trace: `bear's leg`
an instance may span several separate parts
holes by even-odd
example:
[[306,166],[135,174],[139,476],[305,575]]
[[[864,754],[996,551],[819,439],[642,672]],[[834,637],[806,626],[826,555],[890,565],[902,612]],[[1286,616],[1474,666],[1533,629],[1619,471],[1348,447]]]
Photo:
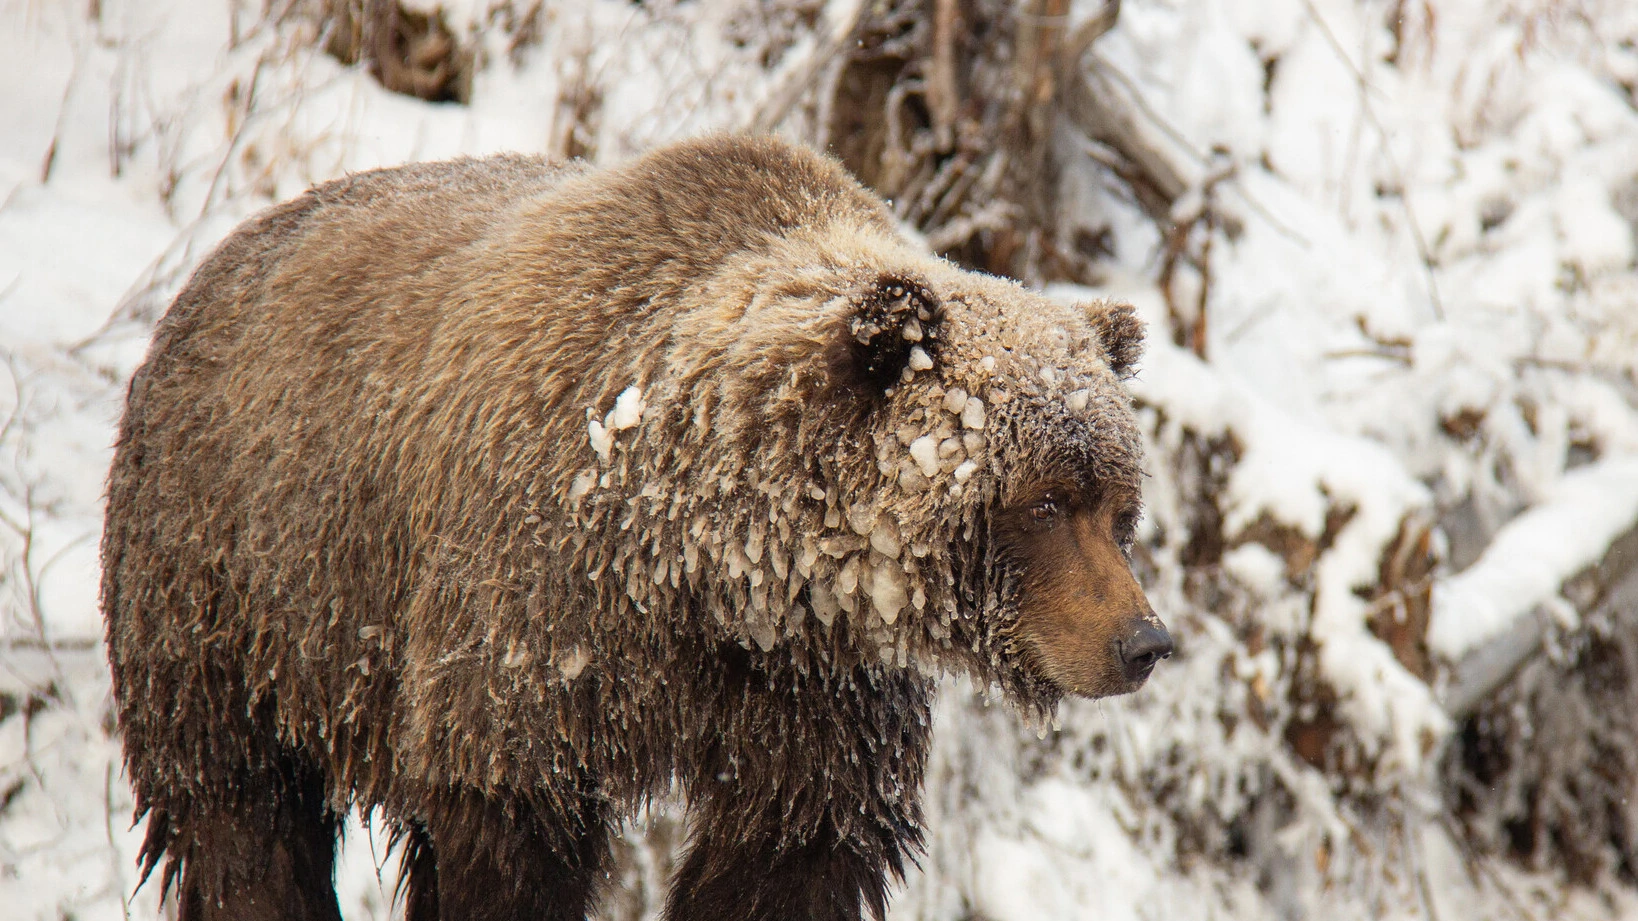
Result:
[[806,674],[782,662],[753,664],[746,652],[729,649],[717,653],[715,712],[706,723],[718,730],[702,736],[687,785],[691,803],[692,838],[689,854],[672,882],[667,921],[857,921],[865,915],[883,916],[888,882],[901,877],[905,861],[920,844],[918,797],[925,755],[931,689],[924,678],[908,673],[881,674],[862,668],[849,675]]
[[[742,839],[733,829],[733,821],[706,814],[696,816],[696,830],[688,856],[672,883],[666,919],[672,921],[860,921],[868,904],[873,915],[881,916],[887,879],[898,872],[881,849],[843,840],[830,828],[823,828],[806,841],[780,843],[777,830],[757,839]],[[891,861],[895,866],[902,859],[895,854]]]
[[469,791],[445,791],[425,812],[424,826],[411,828],[406,853],[406,921],[583,921],[593,904],[609,858],[609,809],[594,793],[577,797],[578,806],[561,818],[520,798],[485,797]]
[[341,820],[327,807],[322,774],[283,758],[271,771],[254,771],[238,790],[211,803],[194,802],[188,820],[176,823],[177,841],[171,846],[181,851],[182,862],[177,897],[182,921],[341,921],[333,883],[335,844]]

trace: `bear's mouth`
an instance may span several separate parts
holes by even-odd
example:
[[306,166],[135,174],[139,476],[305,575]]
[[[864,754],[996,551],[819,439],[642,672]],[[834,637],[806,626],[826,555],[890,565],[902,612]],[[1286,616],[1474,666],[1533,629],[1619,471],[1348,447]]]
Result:
[[1126,678],[1127,688],[1121,693],[1132,693],[1142,688],[1152,674],[1156,663],[1151,662],[1135,672],[1129,671]]
[[1129,694],[1142,689],[1160,661],[1171,656],[1173,649],[1171,638],[1159,620],[1148,612],[1126,619],[1126,626],[1114,640],[1097,624],[1071,623],[1039,617],[1032,622],[1027,616],[1011,625],[1008,647],[1016,667],[1039,681],[1050,684],[1058,695],[1095,699]]

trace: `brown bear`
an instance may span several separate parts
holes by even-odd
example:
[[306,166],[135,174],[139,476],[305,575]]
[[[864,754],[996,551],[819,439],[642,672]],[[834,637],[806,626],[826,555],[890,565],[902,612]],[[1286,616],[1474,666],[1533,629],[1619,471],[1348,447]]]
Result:
[[1141,327],[1128,306],[1067,306],[930,256],[898,232],[888,210],[827,157],[769,138],[715,137],[671,146],[603,172],[518,155],[404,166],[328,182],[247,222],[206,259],[159,324],[149,356],[132,380],[109,481],[102,600],[129,775],[146,825],[144,876],[161,861],[185,919],[334,919],[333,846],[346,809],[380,810],[402,846],[408,919],[581,919],[592,909],[609,861],[611,826],[659,791],[680,790],[689,803],[691,840],[668,896],[670,921],[853,919],[884,913],[885,891],[920,843],[918,798],[936,673],[961,669],[1043,715],[1065,694],[1094,697],[1134,691],[1172,647],[1127,564],[1139,507],[1141,442],[1122,383],[1141,349]]

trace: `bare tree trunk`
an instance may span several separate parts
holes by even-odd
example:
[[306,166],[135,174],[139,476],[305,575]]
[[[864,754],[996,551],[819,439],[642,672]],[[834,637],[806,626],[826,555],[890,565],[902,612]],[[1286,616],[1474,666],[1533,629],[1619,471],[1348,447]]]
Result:
[[[1129,185],[1150,215],[1166,221],[1172,204],[1190,185],[1173,152],[1158,144],[1131,95],[1110,91],[1095,62],[1088,70],[1088,51],[1118,20],[1120,0],[1109,0],[1092,18],[1073,24],[1070,0],[901,0],[865,5],[847,40],[820,48],[803,77],[810,84],[813,70],[840,56],[820,106],[828,115],[814,140],[836,153],[855,174],[892,202],[899,216],[925,233],[936,250],[971,267],[1036,283],[1052,280],[1089,281],[1083,246],[1059,204],[1064,152],[1078,160],[1091,156]],[[770,129],[792,108],[791,92],[776,92],[755,127]]]

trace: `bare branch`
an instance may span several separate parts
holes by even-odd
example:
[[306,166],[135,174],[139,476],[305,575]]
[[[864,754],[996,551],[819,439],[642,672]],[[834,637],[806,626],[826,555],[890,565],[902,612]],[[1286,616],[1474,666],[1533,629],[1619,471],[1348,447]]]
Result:
[[1067,72],[1072,72],[1078,68],[1081,59],[1094,43],[1117,24],[1121,6],[1121,0],[1106,0],[1104,6],[1093,16],[1076,28],[1064,45],[1060,65]]

